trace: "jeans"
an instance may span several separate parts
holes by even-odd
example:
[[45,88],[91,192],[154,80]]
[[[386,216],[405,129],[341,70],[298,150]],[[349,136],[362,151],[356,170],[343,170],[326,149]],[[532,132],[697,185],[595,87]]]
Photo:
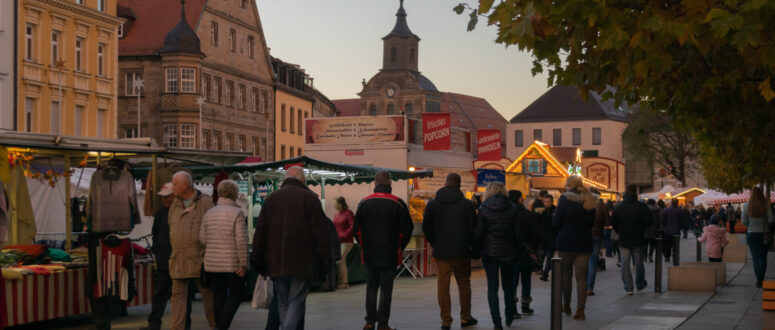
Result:
[[554,251],[543,251],[544,264],[543,271],[543,277],[547,277],[549,273],[550,270],[551,272],[552,261],[551,261],[554,255]]
[[621,275],[624,286],[624,289],[627,293],[633,291],[633,280],[631,272],[630,259],[634,257],[634,261],[636,269],[636,285],[638,290],[641,290],[647,286],[647,283],[645,279],[645,273],[643,247],[620,247],[622,259]]
[[767,260],[768,246],[764,242],[764,233],[747,233],[747,243],[751,252],[752,260],[755,274],[758,281],[763,281],[765,276],[767,265]]
[[307,295],[309,291],[309,283],[307,280],[290,277],[277,277],[272,279],[277,295],[279,315],[280,319],[281,329],[286,330],[295,330],[304,317],[305,313],[306,301]]
[[[273,298],[270,304],[265,330],[280,330],[280,317],[277,294],[275,289]],[[302,315],[301,319],[296,328],[296,330],[303,330],[305,321],[304,320],[304,315]]]
[[450,326],[453,320],[451,316],[450,278],[453,273],[456,281],[459,293],[460,309],[460,321],[466,321],[471,319],[471,287],[470,283],[471,271],[471,261],[469,257],[464,258],[440,259],[436,259],[437,271],[437,279],[438,301],[440,308],[442,325]]
[[[396,273],[396,268],[383,268],[367,267],[366,313],[366,319],[367,324],[371,324],[378,323],[379,327],[388,327],[391,309],[393,286]],[[379,305],[378,302],[378,295],[379,297]]]
[[[169,271],[165,269],[156,269],[154,272],[154,290],[152,300],[152,309],[147,319],[150,327],[155,328],[161,328],[163,315],[164,315],[167,303],[171,296],[171,291],[172,281],[169,274]],[[190,329],[191,319],[190,320],[191,306],[194,296],[194,292],[189,287],[186,318],[186,329]]]
[[505,305],[504,313],[507,321],[512,320],[516,310],[516,305],[514,299],[512,282],[514,274],[515,261],[504,261],[485,256],[482,257],[487,279],[488,293],[488,302],[492,319],[495,324],[501,324],[501,319],[499,309],[499,300],[498,296],[499,282],[499,275],[502,286]]
[[565,252],[559,251],[559,256],[562,260],[562,284],[563,306],[570,306],[573,284],[572,279],[575,268],[575,278],[577,286],[577,292],[578,308],[584,308],[585,306],[587,294],[587,274],[590,252]]
[[518,300],[517,297],[517,290],[521,280],[522,284],[521,299],[524,305],[532,302],[531,292],[532,266],[532,262],[529,255],[526,252],[524,255],[519,257],[515,266],[512,284],[512,295],[515,299],[515,305]]
[[587,282],[588,290],[594,290],[595,283],[600,251],[602,246],[602,238],[592,238],[593,245],[593,249],[589,259],[588,268]]
[[244,288],[243,279],[234,273],[207,273],[211,280],[211,289],[213,293],[213,305],[217,328],[220,330],[228,329],[242,301],[242,295]]

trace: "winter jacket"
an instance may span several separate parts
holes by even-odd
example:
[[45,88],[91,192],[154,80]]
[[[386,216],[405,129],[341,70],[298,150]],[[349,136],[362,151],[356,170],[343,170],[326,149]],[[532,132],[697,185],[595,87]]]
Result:
[[656,205],[647,205],[649,211],[651,215],[651,222],[649,226],[645,228],[644,235],[644,239],[655,239],[660,231],[661,227],[661,209]]
[[681,230],[681,225],[683,214],[683,210],[677,207],[671,206],[663,210],[662,217],[662,223],[664,230],[664,234],[669,236],[678,235]]
[[591,232],[592,238],[602,238],[603,232],[604,227],[611,225],[611,216],[608,211],[606,207],[604,202],[599,198],[596,205],[595,214],[595,220]]
[[702,236],[698,238],[698,241],[706,244],[705,248],[706,254],[709,258],[722,258],[722,247],[726,246],[729,242],[726,238],[726,234],[727,230],[717,225],[709,225],[704,227]]
[[286,178],[280,189],[269,195],[260,212],[253,240],[252,260],[258,273],[272,278],[289,277],[312,281],[320,280],[330,267],[331,254],[330,221],[325,214],[318,196],[297,179]]
[[354,215],[352,211],[348,209],[341,211],[336,213],[333,222],[335,226],[338,236],[340,243],[354,243],[354,234],[353,230],[354,220]]
[[155,213],[152,228],[152,236],[153,244],[151,248],[151,251],[154,255],[157,267],[162,270],[169,270],[169,261],[172,249],[170,242],[170,228],[168,220],[169,213],[169,209],[162,207]]
[[471,202],[465,198],[459,188],[446,186],[438,190],[435,198],[428,203],[425,209],[422,228],[426,238],[432,247],[434,258],[467,258],[471,256],[470,250],[473,243],[474,230],[476,219],[475,211]]
[[235,272],[241,267],[248,269],[248,246],[247,221],[245,215],[235,201],[227,198],[220,198],[216,206],[210,209],[204,216],[199,234],[200,243],[205,247],[205,255],[204,264],[206,272],[227,273]]
[[641,247],[645,245],[645,229],[650,226],[652,222],[652,213],[646,205],[638,201],[636,195],[625,195],[622,202],[613,210],[612,223],[613,229],[619,234],[619,238],[618,242],[619,246],[628,248],[637,247]]
[[498,195],[490,197],[484,201],[479,211],[475,232],[474,247],[474,257],[485,256],[504,261],[516,260],[518,245],[517,238],[517,208],[506,196]]
[[204,257],[204,247],[199,240],[199,232],[201,228],[202,219],[206,213],[213,205],[210,198],[196,191],[196,195],[191,205],[185,207],[182,199],[176,197],[170,208],[169,213],[170,242],[172,249],[169,262],[170,278],[175,279],[200,278],[201,274]]
[[545,209],[543,213],[538,215],[541,232],[541,240],[540,249],[543,251],[555,251],[556,245],[557,231],[552,224],[553,216],[556,210],[556,206],[552,206]]
[[384,185],[377,185],[373,193],[360,201],[355,215],[354,230],[358,241],[362,248],[363,263],[368,267],[388,269],[399,267],[403,251],[410,241],[414,226],[407,206],[403,200],[396,196],[391,194],[392,190],[390,186]]
[[556,245],[556,251],[569,252],[592,252],[592,244],[591,229],[594,223],[596,212],[596,206],[590,209],[585,209],[583,205],[584,201],[584,197],[581,193],[574,189],[565,192],[560,198],[553,219],[553,227],[558,230]]

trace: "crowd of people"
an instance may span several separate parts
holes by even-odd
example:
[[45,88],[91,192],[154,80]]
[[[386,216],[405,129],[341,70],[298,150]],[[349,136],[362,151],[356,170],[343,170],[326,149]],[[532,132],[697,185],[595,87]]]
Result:
[[[356,241],[360,245],[362,261],[367,270],[364,330],[389,330],[394,280],[402,260],[402,253],[412,237],[414,226],[406,203],[392,193],[390,173],[382,171],[376,174],[373,194],[363,198],[353,212],[342,197],[335,199],[336,214],[333,220],[327,217],[317,195],[307,188],[303,168],[290,167],[280,189],[269,196],[261,208],[252,242],[252,253],[248,253],[247,217],[237,204],[239,189],[235,181],[223,180],[217,186],[217,203],[195,189],[191,175],[180,171],[159,192],[163,206],[155,215],[153,230],[153,251],[157,263],[152,311],[146,329],[159,329],[167,300],[172,301],[171,329],[187,329],[190,325],[191,288],[195,287],[201,294],[208,325],[214,329],[228,329],[243,299],[244,278],[250,268],[274,282],[274,299],[271,304],[266,329],[303,329],[307,296],[312,282],[323,281],[324,287],[346,289],[348,285],[346,258]],[[720,261],[723,247],[727,244],[725,223],[732,228],[739,220],[748,227],[748,239],[759,287],[766,269],[766,252],[771,239],[772,211],[759,188],[753,188],[751,200],[740,209],[720,208],[710,211],[700,206],[692,209],[679,207],[677,199],[671,200],[668,208],[663,201],[639,201],[636,186],[628,185],[621,201],[615,204],[600,198],[598,191],[585,187],[580,177],[572,176],[567,179],[564,191],[555,204],[555,197],[545,191],[528,203],[520,190],[507,190],[503,183],[490,183],[478,202],[467,199],[462,193],[460,176],[453,173],[446,177],[445,185],[425,207],[422,231],[432,248],[437,270],[437,294],[442,329],[450,329],[453,322],[451,307],[450,282],[453,274],[459,291],[461,328],[478,324],[471,311],[471,259],[481,259],[486,273],[488,303],[494,327],[499,330],[526,315],[532,315],[531,279],[534,271],[539,271],[541,281],[548,281],[554,255],[561,258],[562,312],[578,320],[585,320],[586,298],[594,295],[597,269],[605,269],[605,256],[618,255],[624,292],[629,296],[647,287],[644,261],[653,262],[657,237],[663,236],[663,257],[669,261],[672,256],[674,235],[685,235],[691,229],[699,241],[706,243],[706,254],[711,261]],[[575,314],[571,307],[574,279],[576,288]],[[503,314],[498,292],[503,291]],[[634,282],[631,264],[635,269]]]

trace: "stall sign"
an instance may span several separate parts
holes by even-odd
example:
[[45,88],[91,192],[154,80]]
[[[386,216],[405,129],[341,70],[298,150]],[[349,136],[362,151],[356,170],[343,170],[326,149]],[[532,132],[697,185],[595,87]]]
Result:
[[477,131],[478,160],[493,161],[499,161],[501,158],[501,133],[499,129],[482,129]]
[[363,156],[364,154],[364,150],[362,149],[352,149],[348,150],[345,150],[345,155],[348,156]]
[[239,193],[247,195],[248,193],[248,181],[238,181],[236,182],[237,184],[239,189]]
[[358,144],[380,142],[398,142],[405,141],[404,122],[404,116],[370,116],[368,117],[353,117],[310,119],[306,119],[306,138],[305,140],[307,144]]
[[500,170],[484,169],[477,169],[477,187],[486,187],[489,183],[497,182],[505,184],[505,172]]
[[423,150],[449,150],[451,146],[451,128],[450,113],[423,113]]

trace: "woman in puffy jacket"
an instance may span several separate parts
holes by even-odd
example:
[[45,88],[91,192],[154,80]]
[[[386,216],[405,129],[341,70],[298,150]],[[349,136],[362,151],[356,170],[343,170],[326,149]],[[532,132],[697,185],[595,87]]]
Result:
[[722,262],[722,247],[726,246],[729,242],[726,238],[726,229],[719,226],[721,216],[717,214],[712,216],[708,226],[704,227],[702,236],[698,238],[698,241],[706,244],[705,250],[710,262]]
[[199,235],[199,241],[205,246],[204,269],[211,281],[211,289],[213,293],[213,306],[217,329],[228,329],[242,301],[243,280],[248,268],[248,240],[246,216],[236,202],[239,192],[238,184],[231,180],[224,180],[218,184],[217,189],[219,196],[217,204],[206,213],[203,218]]
[[562,276],[563,312],[569,316],[572,312],[570,306],[572,291],[572,277],[575,267],[575,277],[577,285],[577,312],[573,318],[577,320],[585,320],[585,307],[587,292],[587,278],[590,255],[593,247],[592,243],[591,230],[595,221],[597,197],[588,190],[583,184],[582,178],[578,176],[571,176],[566,179],[565,191],[559,200],[553,219],[553,225],[558,231],[556,247],[559,256],[562,260]]
[[516,307],[513,294],[513,277],[515,270],[515,263],[517,255],[517,240],[516,225],[517,211],[515,206],[508,198],[504,184],[495,182],[488,185],[483,196],[484,201],[479,210],[472,254],[476,257],[480,254],[485,268],[488,287],[488,302],[495,329],[503,329],[499,307],[499,300],[498,295],[499,281],[502,283],[505,303],[505,319],[508,326],[512,324],[516,311]]

